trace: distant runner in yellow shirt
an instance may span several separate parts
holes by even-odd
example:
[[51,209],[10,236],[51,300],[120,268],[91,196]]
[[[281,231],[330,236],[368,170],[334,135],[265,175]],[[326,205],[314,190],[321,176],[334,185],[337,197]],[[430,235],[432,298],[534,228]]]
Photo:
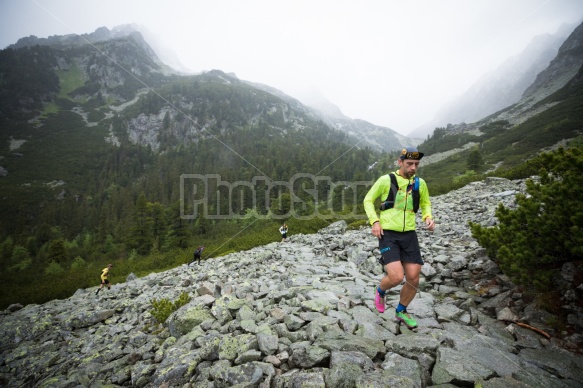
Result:
[[101,277],[101,282],[100,287],[96,290],[96,295],[98,295],[99,291],[105,286],[103,285],[107,285],[108,290],[110,290],[110,283],[108,279],[109,272],[110,270],[113,266],[112,264],[108,264],[108,266],[102,270]]

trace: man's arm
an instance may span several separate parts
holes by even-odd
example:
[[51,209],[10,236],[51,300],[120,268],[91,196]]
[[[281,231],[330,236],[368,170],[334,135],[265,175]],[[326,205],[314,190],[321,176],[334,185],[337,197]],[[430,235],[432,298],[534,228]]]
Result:
[[364,209],[367,215],[370,224],[372,225],[376,222],[380,221],[377,211],[375,207],[375,203],[376,199],[382,195],[383,188],[382,182],[383,178],[382,177],[377,180],[369,190],[366,195],[363,201]]
[[422,219],[426,224],[428,230],[433,231],[435,226],[435,223],[433,219],[432,213],[432,209],[430,200],[429,195],[429,191],[426,184],[423,180],[423,184],[420,184],[420,207],[422,211]]
[[[369,220],[369,222],[372,226],[372,233],[376,238],[381,238],[383,232],[379,217],[374,203],[376,199],[380,197],[383,193],[383,178],[381,177],[376,181],[366,195],[363,202],[365,211]],[[389,183],[390,186],[390,180]]]

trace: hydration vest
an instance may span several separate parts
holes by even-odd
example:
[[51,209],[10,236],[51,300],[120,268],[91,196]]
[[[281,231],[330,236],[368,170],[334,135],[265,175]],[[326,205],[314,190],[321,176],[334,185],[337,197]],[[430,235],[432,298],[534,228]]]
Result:
[[[380,210],[382,211],[390,209],[394,207],[395,198],[398,187],[397,178],[394,173],[390,173],[391,185],[388,195],[385,201],[381,203]],[[413,212],[415,213],[418,211],[420,202],[419,185],[419,178],[415,177],[412,184],[408,184],[407,190],[408,192],[410,188],[413,198]]]

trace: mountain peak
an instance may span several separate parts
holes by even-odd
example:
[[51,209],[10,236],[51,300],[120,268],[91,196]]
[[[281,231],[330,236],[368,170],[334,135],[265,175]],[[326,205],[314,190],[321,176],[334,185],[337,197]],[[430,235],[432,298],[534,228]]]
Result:
[[19,39],[15,44],[8,46],[8,48],[16,49],[24,47],[30,47],[35,45],[48,46],[57,46],[70,45],[75,46],[88,44],[92,44],[97,42],[129,36],[134,34],[139,34],[141,40],[143,38],[138,30],[131,25],[123,25],[110,30],[105,26],[97,28],[94,32],[85,34],[52,35],[47,38],[38,38],[37,36],[33,35]]

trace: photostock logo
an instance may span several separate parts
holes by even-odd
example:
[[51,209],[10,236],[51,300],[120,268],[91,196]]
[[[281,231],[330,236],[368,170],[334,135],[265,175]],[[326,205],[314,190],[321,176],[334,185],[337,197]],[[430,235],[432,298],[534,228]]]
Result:
[[257,176],[249,181],[240,181],[230,182],[223,180],[219,174],[182,174],[180,180],[180,202],[181,219],[195,219],[200,215],[205,218],[218,220],[251,218],[268,219],[287,219],[291,217],[299,219],[311,219],[316,217],[324,219],[366,219],[366,214],[357,210],[372,182],[358,181],[347,181],[333,182],[330,177],[299,173],[294,175],[289,181],[273,181],[264,176]]

